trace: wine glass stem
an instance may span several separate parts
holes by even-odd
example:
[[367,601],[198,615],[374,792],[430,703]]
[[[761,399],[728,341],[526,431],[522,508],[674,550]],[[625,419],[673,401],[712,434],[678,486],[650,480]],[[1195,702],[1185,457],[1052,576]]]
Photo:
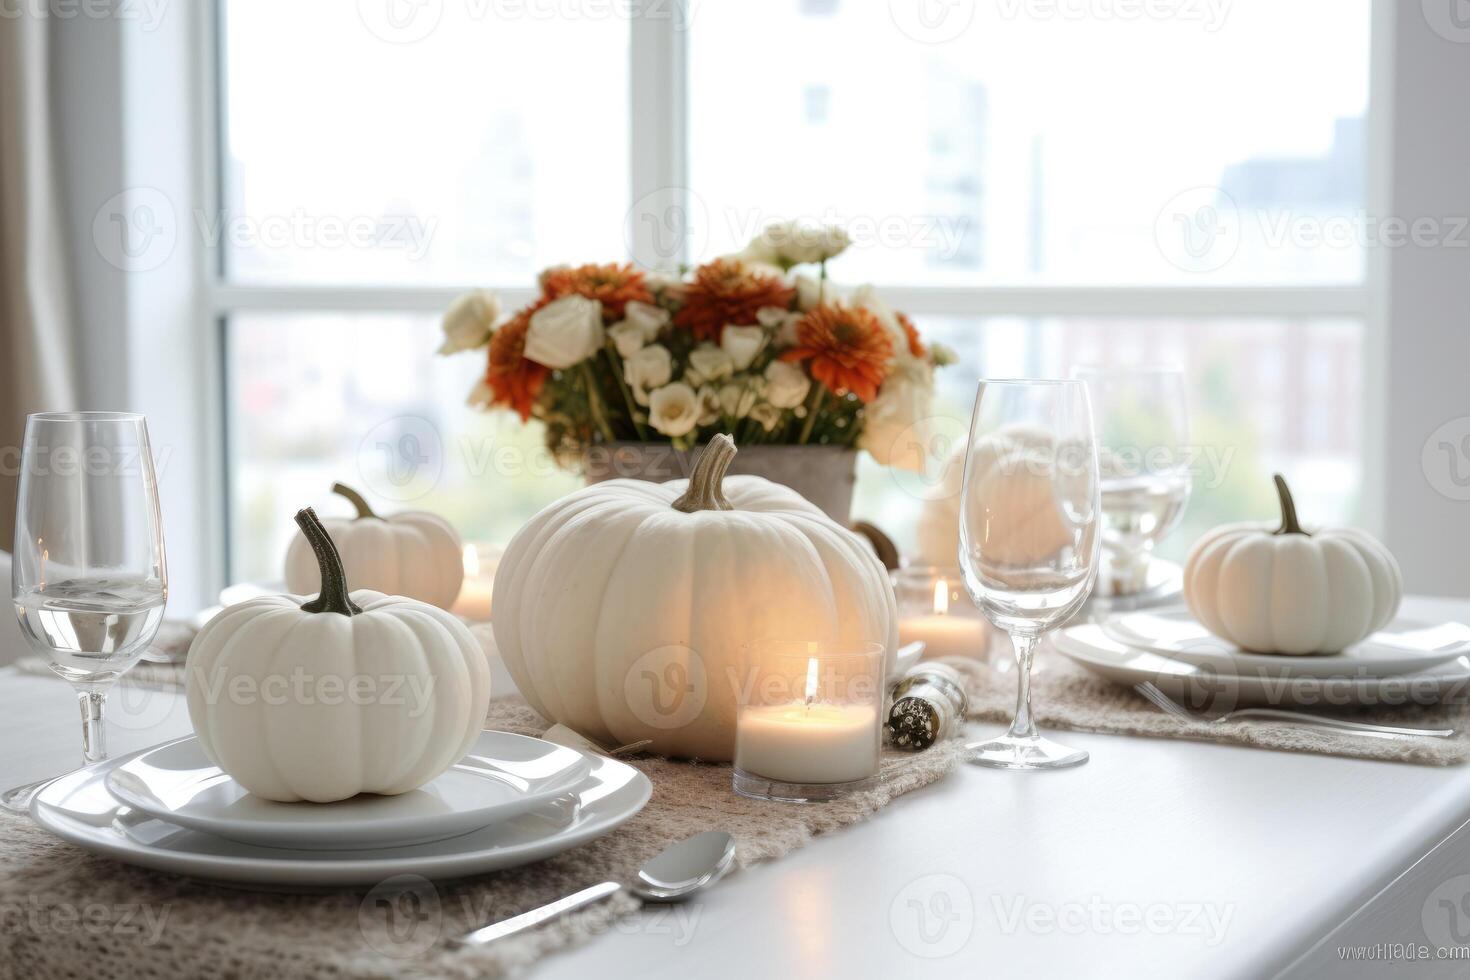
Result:
[[1037,734],[1031,712],[1030,697],[1030,676],[1034,651],[1037,641],[1037,636],[1028,634],[1010,634],[1018,667],[1018,686],[1017,701],[1013,720],[1008,733],[1009,737],[1022,738],[1035,738]]
[[77,690],[82,720],[83,758],[85,766],[107,759],[105,731],[103,713],[106,697],[105,692],[94,690]]

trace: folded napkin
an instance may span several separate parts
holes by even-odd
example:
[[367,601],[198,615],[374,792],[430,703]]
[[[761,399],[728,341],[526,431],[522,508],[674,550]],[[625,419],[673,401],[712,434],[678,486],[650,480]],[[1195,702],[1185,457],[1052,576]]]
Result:
[[[1281,750],[1441,766],[1456,765],[1470,761],[1470,705],[1460,701],[1429,706],[1397,706],[1334,712],[1334,716],[1356,721],[1403,727],[1457,730],[1454,738],[1383,739],[1292,724],[1253,720],[1219,725],[1183,721],[1166,714],[1131,689],[1095,675],[1044,644],[1039,648],[1031,685],[1033,714],[1039,727],[1117,734],[1212,741]],[[972,720],[1009,723],[1015,706],[1016,680],[1014,672],[1002,674],[975,659],[945,659],[965,676]]]

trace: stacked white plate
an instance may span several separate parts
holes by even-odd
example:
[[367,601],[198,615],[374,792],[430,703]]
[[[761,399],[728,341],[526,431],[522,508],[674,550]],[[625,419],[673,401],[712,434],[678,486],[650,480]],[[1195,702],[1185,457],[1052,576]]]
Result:
[[1216,709],[1250,705],[1316,707],[1321,708],[1435,703],[1450,696],[1470,694],[1470,626],[1458,622],[1430,623],[1401,616],[1380,632],[1338,654],[1298,656],[1267,655],[1245,652],[1208,632],[1183,606],[1119,614],[1102,623],[1066,628],[1053,635],[1056,650],[1104,677],[1129,686],[1150,681],[1178,700],[1198,706],[1212,704]]
[[453,878],[535,862],[610,832],[638,812],[651,796],[651,784],[642,773],[625,764],[538,739],[486,730],[463,760],[417,791],[390,797],[365,795],[331,804],[277,803],[254,797],[207,759],[193,735],[79,770],[47,785],[32,802],[32,817],[51,832],[90,851],[149,868],[209,879],[276,886],[307,887],[374,883],[392,875],[410,873],[429,878]]

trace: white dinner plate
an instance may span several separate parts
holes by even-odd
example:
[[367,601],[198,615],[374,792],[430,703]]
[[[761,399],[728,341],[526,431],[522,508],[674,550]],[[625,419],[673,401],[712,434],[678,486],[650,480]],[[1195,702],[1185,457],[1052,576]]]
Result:
[[1399,617],[1379,632],[1337,654],[1277,655],[1246,652],[1209,632],[1185,607],[1135,612],[1111,618],[1101,625],[1109,637],[1122,643],[1194,664],[1213,667],[1217,672],[1282,677],[1385,677],[1412,674],[1470,654],[1470,626],[1459,622],[1432,623]]
[[539,739],[502,732],[484,731],[464,759],[421,788],[395,796],[362,795],[334,803],[285,803],[266,800],[252,794],[207,758],[196,736],[188,736],[133,755],[106,775],[107,790],[119,801],[150,816],[185,827],[242,842],[275,847],[315,849],[357,849],[416,844],[462,834],[518,815],[573,790],[591,771],[593,758],[582,752]]
[[1220,672],[1210,665],[1200,665],[1125,644],[1108,635],[1100,624],[1090,624],[1062,629],[1050,635],[1051,645],[1063,655],[1107,679],[1128,686],[1150,681],[1180,702],[1218,712],[1241,706],[1321,708],[1433,704],[1445,699],[1470,700],[1470,656],[1456,657],[1419,672],[1395,676],[1287,677],[1272,674]]
[[414,874],[433,879],[449,879],[513,867],[541,860],[608,833],[637,813],[651,797],[652,785],[640,771],[610,758],[594,758],[589,775],[572,793],[519,816],[455,837],[407,846],[366,850],[307,850],[272,848],[238,842],[167,823],[118,802],[106,789],[106,774],[131,756],[85,768],[48,784],[34,799],[31,812],[36,822],[57,836],[92,852],[146,868],[212,880],[290,888],[312,888],[375,883],[397,874]]

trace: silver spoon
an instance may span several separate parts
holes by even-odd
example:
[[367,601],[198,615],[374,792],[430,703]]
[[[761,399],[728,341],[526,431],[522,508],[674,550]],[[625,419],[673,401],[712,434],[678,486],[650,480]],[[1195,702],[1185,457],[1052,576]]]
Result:
[[511,918],[485,926],[449,940],[451,944],[465,946],[482,946],[541,924],[625,890],[646,902],[665,903],[680,902],[719,880],[730,869],[735,853],[734,842],[729,834],[721,831],[706,831],[670,845],[641,868],[635,881],[626,885],[613,881],[604,882]]

